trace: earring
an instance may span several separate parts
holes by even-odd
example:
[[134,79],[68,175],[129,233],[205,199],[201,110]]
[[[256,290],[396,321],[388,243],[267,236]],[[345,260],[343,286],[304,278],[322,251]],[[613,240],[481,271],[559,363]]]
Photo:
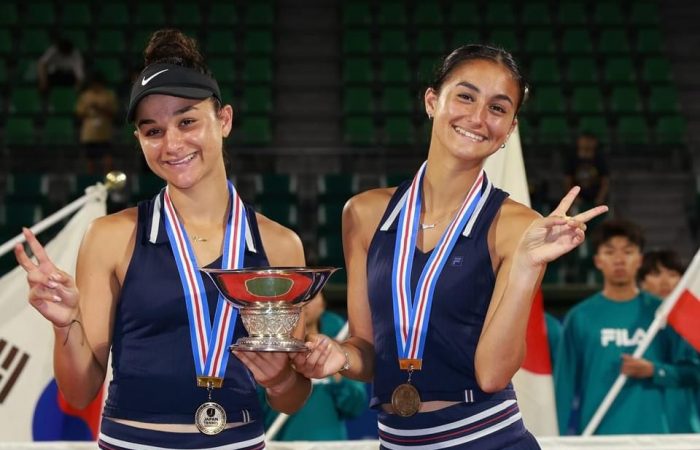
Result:
[[433,119],[433,116],[429,113],[427,113],[428,119],[431,120]]
[[504,143],[499,147],[502,149],[504,149],[506,147],[506,143]]

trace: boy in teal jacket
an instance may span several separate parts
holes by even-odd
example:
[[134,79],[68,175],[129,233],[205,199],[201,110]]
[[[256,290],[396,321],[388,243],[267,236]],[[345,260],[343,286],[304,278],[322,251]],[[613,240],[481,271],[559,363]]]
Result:
[[[696,358],[688,352],[682,352],[683,340],[671,328],[661,329],[641,359],[630,356],[641,341],[660,304],[658,298],[639,290],[636,284],[636,276],[642,262],[643,237],[640,230],[630,222],[617,220],[604,222],[595,231],[592,237],[595,267],[602,272],[604,283],[603,290],[580,303],[569,312],[564,320],[562,337],[558,348],[555,369],[555,384],[560,432],[566,435],[571,426],[578,435],[583,431],[619,374],[623,373],[629,378],[597,428],[595,434],[638,434],[669,433],[671,429],[665,407],[665,392],[667,387],[694,383],[699,366]],[[580,397],[579,423],[571,423],[573,398]]]

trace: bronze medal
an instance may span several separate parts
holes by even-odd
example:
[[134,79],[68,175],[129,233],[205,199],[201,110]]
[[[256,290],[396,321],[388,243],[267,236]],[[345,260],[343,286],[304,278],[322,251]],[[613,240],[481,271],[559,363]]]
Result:
[[409,417],[414,415],[419,411],[421,403],[420,396],[416,388],[412,385],[408,383],[404,383],[395,388],[392,394],[391,401],[392,409],[398,416],[405,417]]
[[197,410],[195,414],[195,424],[199,431],[208,435],[215,435],[221,432],[224,428],[226,424],[226,414],[224,408],[220,405],[214,402],[209,401],[202,404]]

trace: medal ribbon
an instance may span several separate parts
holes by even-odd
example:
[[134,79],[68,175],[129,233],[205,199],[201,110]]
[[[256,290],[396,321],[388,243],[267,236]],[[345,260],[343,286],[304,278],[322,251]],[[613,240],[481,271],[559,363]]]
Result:
[[455,217],[441,237],[424,268],[417,284],[415,295],[411,293],[411,277],[413,258],[415,252],[421,208],[421,191],[427,160],[421,167],[412,181],[406,201],[401,210],[398,223],[392,272],[392,289],[395,332],[400,359],[421,360],[427,333],[427,325],[431,310],[436,283],[443,268],[462,231],[473,215],[482,196],[482,188],[487,182],[486,175],[482,169]]
[[[198,269],[196,259],[187,234],[176,214],[174,207],[166,188],[164,195],[165,226],[175,259],[184,293],[188,316],[192,349],[197,376],[203,376],[223,378],[229,355],[227,348],[231,343],[238,311],[233,307],[219,294],[214,321],[210,324],[208,303],[201,273]],[[224,239],[222,265],[222,269],[238,269],[243,267],[245,248],[245,236],[248,231],[245,208],[233,185],[229,182],[228,187],[231,203]]]

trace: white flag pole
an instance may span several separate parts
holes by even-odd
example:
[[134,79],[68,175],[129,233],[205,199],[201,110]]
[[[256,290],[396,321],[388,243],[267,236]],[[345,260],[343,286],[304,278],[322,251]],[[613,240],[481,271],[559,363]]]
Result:
[[[98,183],[85,189],[86,194],[75,200],[31,227],[30,229],[35,235],[40,233],[74,212],[90,201],[97,199],[102,199],[108,190],[121,188],[124,184],[126,180],[126,176],[121,172],[110,172],[106,177],[106,184]],[[0,246],[0,257],[10,251],[16,244],[25,242],[24,235],[21,233]]]
[[[267,440],[274,440],[274,438],[278,433],[289,417],[289,415],[282,413],[280,413],[273,422],[270,426],[266,433]],[[335,341],[336,340],[340,341],[346,339],[349,333],[349,324],[347,321],[335,337]]]
[[[688,284],[688,278],[697,271],[700,265],[700,250],[696,255],[682,278],[668,297],[658,308],[655,318],[647,330],[644,337],[633,354],[633,357],[640,358],[647,349],[653,339],[661,328],[666,325],[666,320],[671,310],[679,298],[681,293]],[[581,436],[590,436],[594,433],[628,378],[626,375],[620,374],[598,408],[583,432]]]

